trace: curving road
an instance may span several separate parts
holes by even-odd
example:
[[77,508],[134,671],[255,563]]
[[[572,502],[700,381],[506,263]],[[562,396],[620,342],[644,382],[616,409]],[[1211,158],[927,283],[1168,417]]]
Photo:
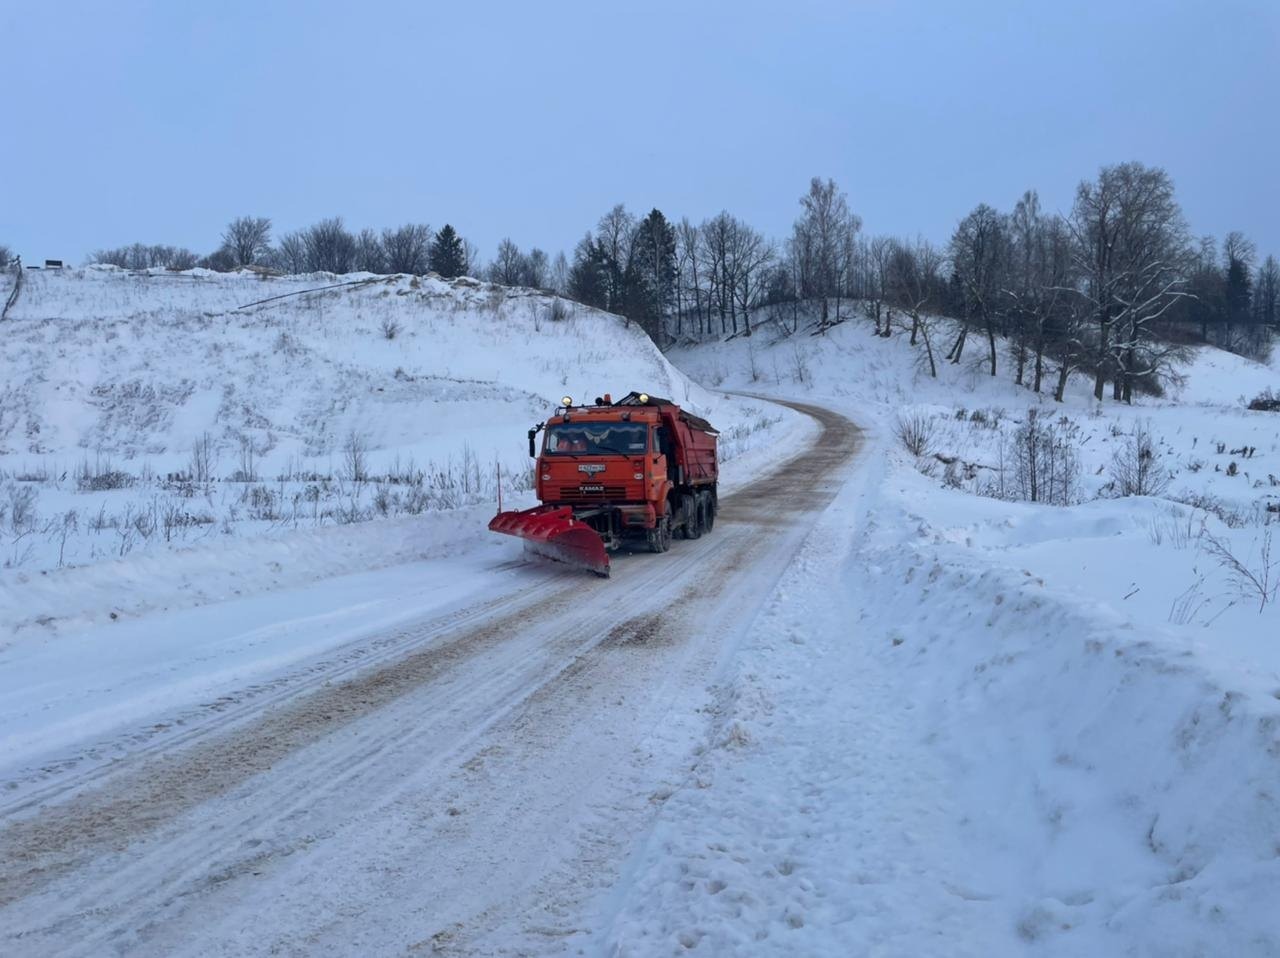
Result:
[[796,550],[841,486],[861,441],[856,425],[829,410],[792,403],[822,426],[816,442],[773,474],[723,498],[715,532],[696,541],[677,541],[668,555],[619,555],[610,581],[542,565],[521,570],[519,586],[503,597],[365,640],[281,680],[146,734],[124,759],[76,762],[0,809],[0,952],[8,955],[355,954],[521,954],[567,948],[591,921],[583,909],[616,879],[627,849],[665,798],[685,783],[695,756],[716,728],[717,674]]

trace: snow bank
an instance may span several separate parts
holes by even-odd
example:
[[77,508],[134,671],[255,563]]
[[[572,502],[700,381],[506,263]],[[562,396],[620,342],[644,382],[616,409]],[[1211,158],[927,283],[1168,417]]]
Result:
[[[935,488],[896,453],[872,462],[821,523],[775,593],[722,689],[714,734],[685,786],[671,796],[619,887],[601,906],[599,948],[623,957],[694,948],[715,954],[1272,954],[1280,945],[1272,904],[1280,892],[1280,808],[1273,797],[1280,768],[1280,654],[1271,635],[1231,635],[1190,627],[1142,625],[1117,582],[1100,591],[1077,574],[1099,550],[1140,550],[1147,501],[1059,510],[1002,503]],[[1149,543],[1143,559],[1158,561],[1161,549]]]

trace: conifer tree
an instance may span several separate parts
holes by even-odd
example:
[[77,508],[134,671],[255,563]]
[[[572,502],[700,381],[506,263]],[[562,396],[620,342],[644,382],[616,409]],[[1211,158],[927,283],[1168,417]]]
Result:
[[431,247],[429,255],[430,269],[446,279],[452,279],[464,275],[469,271],[464,243],[451,225],[446,223],[436,235]]
[[655,208],[640,223],[637,229],[625,280],[626,294],[624,309],[628,319],[635,321],[657,342],[662,334],[662,323],[670,309],[674,296],[676,239],[674,229],[659,210]]
[[587,233],[575,248],[574,259],[568,275],[568,295],[585,305],[601,308],[608,308],[609,257],[604,246]]

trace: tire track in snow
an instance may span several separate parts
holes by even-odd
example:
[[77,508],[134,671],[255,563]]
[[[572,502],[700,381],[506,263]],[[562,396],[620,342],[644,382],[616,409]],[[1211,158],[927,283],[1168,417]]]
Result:
[[[170,716],[162,722],[133,729],[82,748],[74,755],[42,763],[39,768],[0,782],[0,786],[17,794],[9,802],[0,802],[0,822],[62,798],[91,785],[98,785],[142,758],[187,747],[321,686],[401,658],[411,649],[490,618],[507,608],[518,608],[545,600],[547,588],[556,589],[556,583],[541,581],[505,596],[434,616],[426,626],[399,628],[387,635],[361,638],[288,672]],[[499,564],[494,572],[521,564],[517,561]],[[46,782],[33,788],[31,782]]]

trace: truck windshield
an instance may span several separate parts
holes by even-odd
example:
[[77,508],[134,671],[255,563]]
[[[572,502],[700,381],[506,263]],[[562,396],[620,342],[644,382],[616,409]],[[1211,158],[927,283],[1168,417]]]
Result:
[[640,423],[604,422],[569,423],[546,427],[545,453],[552,455],[641,455],[647,450],[647,427]]

